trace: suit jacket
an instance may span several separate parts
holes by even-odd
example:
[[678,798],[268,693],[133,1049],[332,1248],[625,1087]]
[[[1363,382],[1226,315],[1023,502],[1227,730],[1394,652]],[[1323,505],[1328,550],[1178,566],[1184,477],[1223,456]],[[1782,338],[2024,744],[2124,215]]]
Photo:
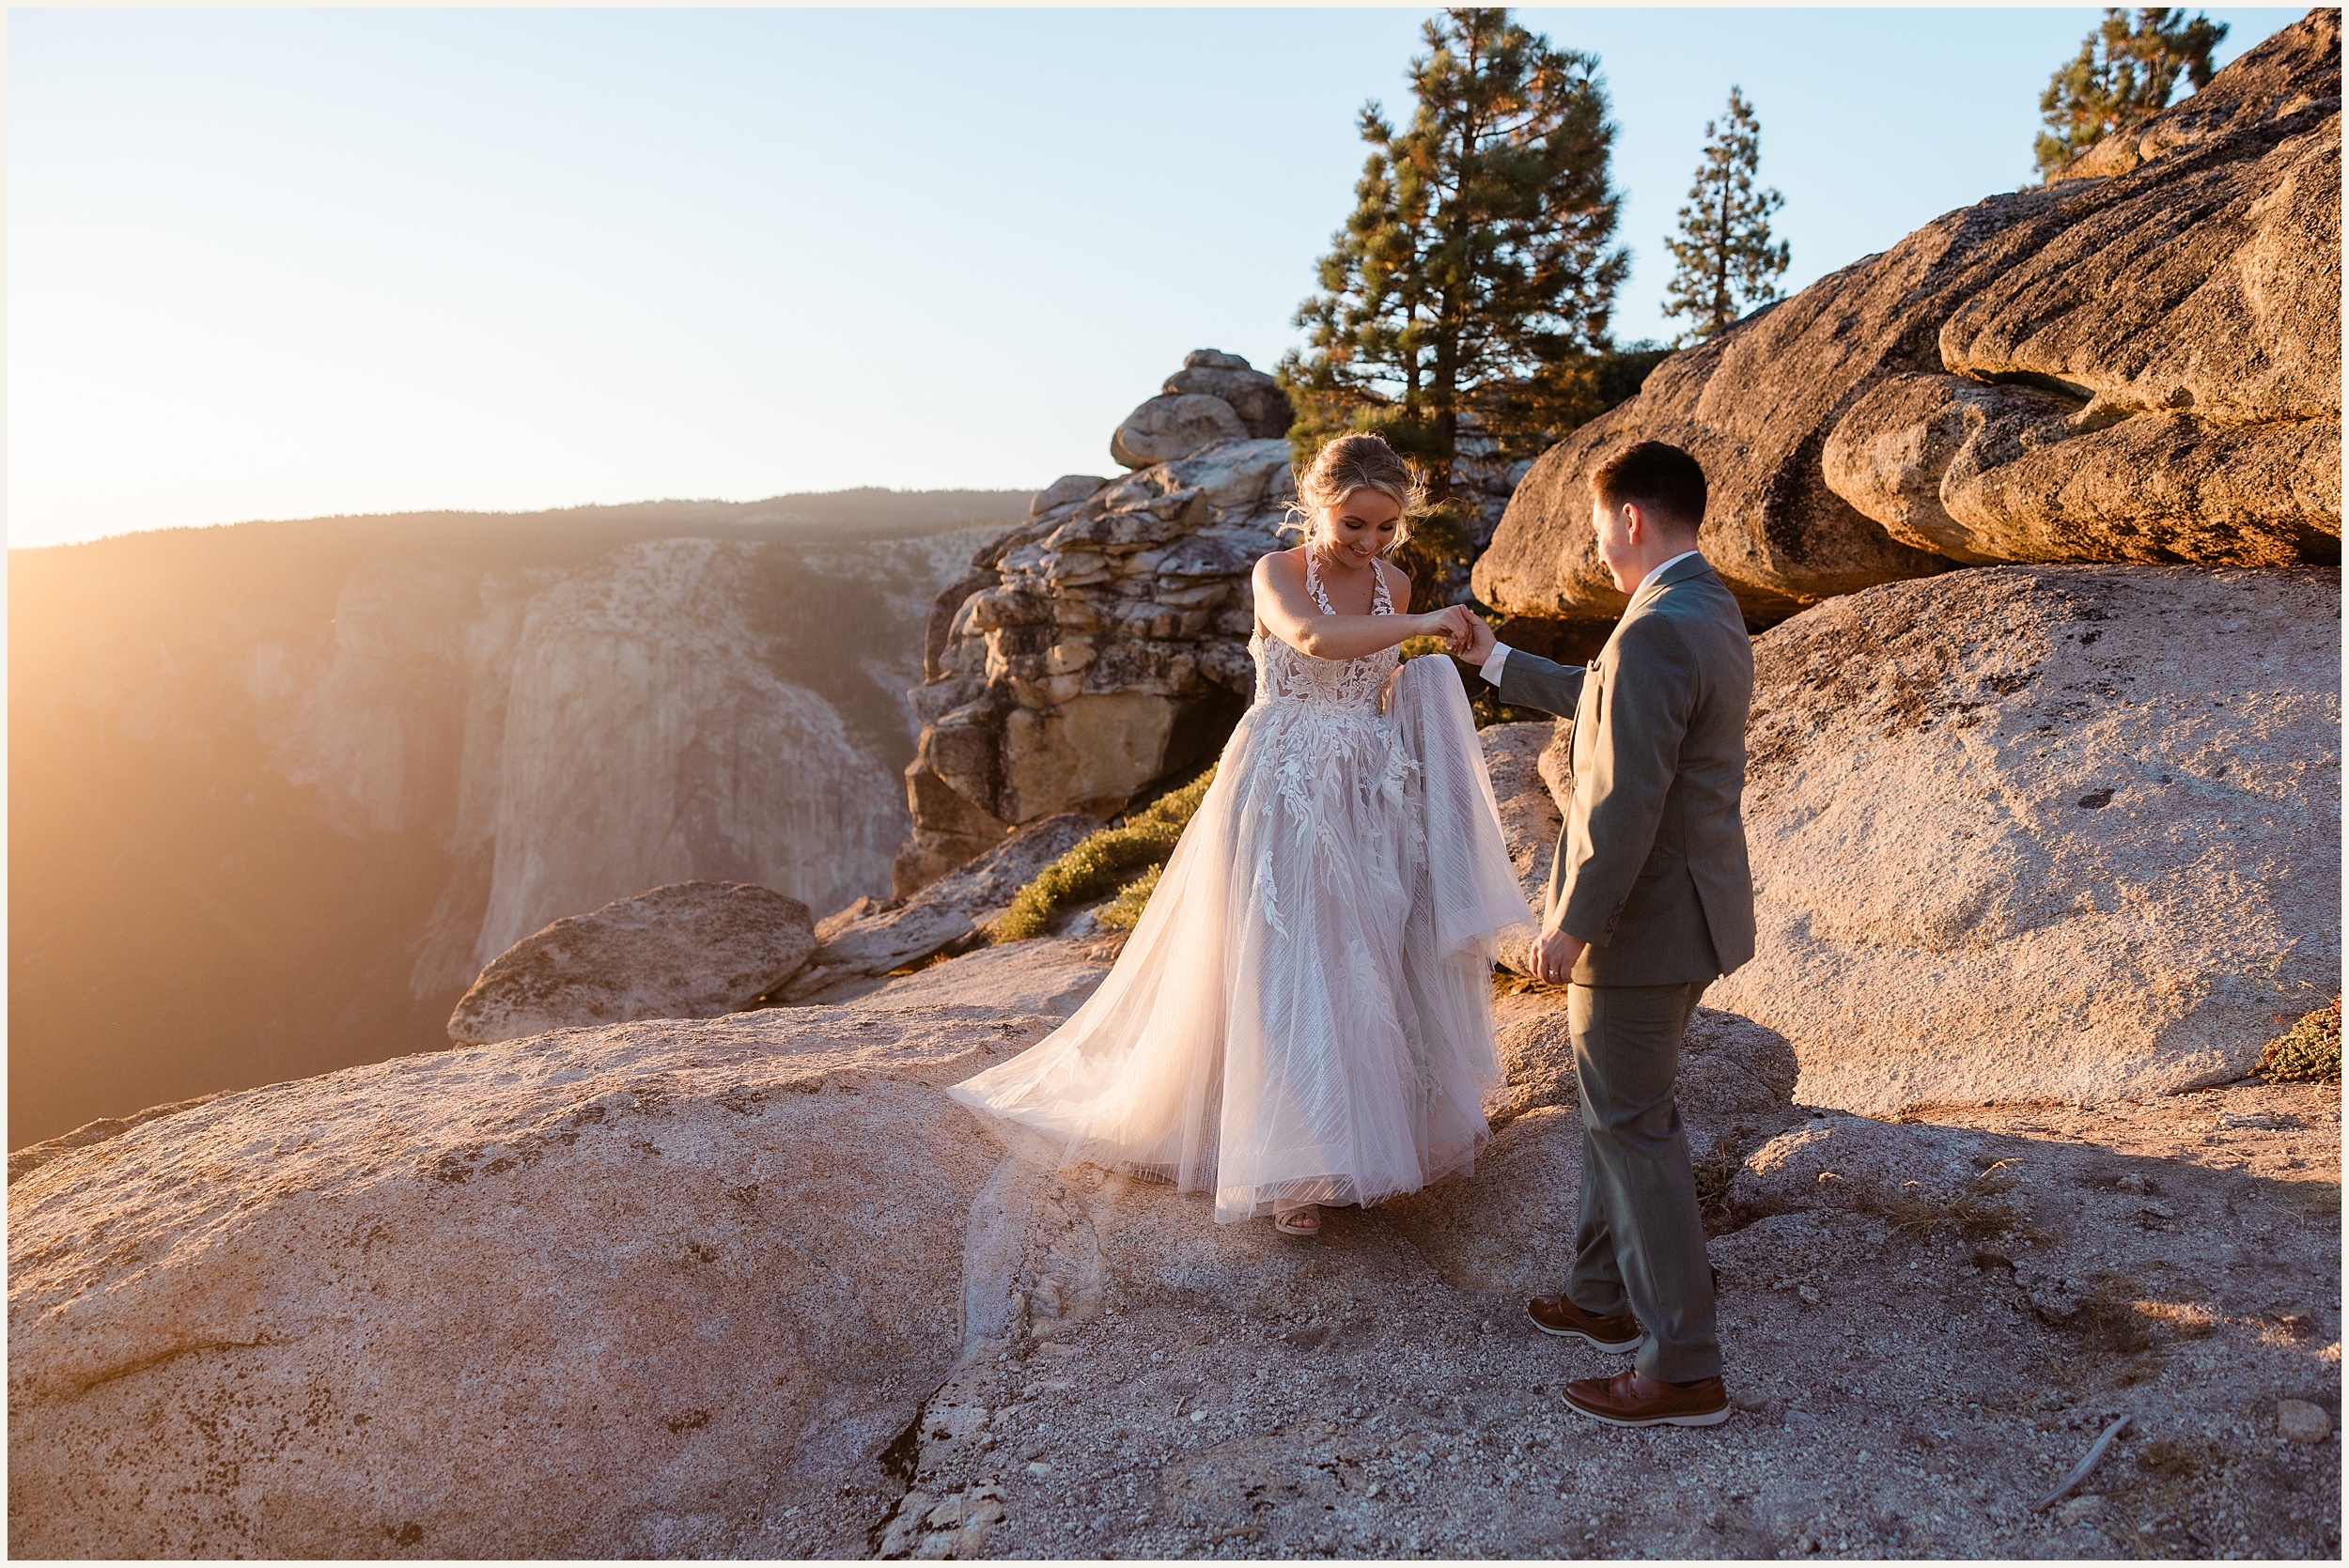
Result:
[[1707,982],[1752,957],[1755,933],[1753,893],[1741,812],[1753,664],[1741,610],[1720,578],[1701,556],[1674,563],[1635,595],[1596,660],[1586,671],[1512,649],[1503,665],[1499,691],[1503,702],[1573,717],[1573,798],[1563,827],[1546,900],[1546,922],[1590,943],[1570,977],[1584,985],[1653,985]]

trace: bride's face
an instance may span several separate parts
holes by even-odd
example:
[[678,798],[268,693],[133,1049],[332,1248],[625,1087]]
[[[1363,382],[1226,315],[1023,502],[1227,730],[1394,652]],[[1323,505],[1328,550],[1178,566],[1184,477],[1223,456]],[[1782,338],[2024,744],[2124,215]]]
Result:
[[1353,490],[1324,513],[1324,534],[1328,553],[1341,565],[1366,568],[1374,557],[1393,544],[1403,509],[1393,498],[1367,487]]

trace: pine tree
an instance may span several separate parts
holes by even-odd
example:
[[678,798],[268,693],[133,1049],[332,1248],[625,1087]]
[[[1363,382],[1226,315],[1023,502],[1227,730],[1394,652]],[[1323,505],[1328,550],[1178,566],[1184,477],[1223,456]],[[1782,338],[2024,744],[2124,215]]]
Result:
[[1372,102],[1360,112],[1360,132],[1372,148],[1355,192],[1357,206],[1318,267],[1321,291],[1300,305],[1294,323],[1308,330],[1308,349],[1284,355],[1280,371],[1301,412],[1292,435],[1301,463],[1326,441],[1351,429],[1375,429],[1427,465],[1437,494],[1437,515],[1419,530],[1434,554],[1458,554],[1463,509],[1447,502],[1463,418],[1479,423],[1511,450],[1533,451],[1591,412],[1596,364],[1610,347],[1607,320],[1629,260],[1611,241],[1620,208],[1609,167],[1613,133],[1594,55],[1555,48],[1497,8],[1454,8],[1423,24],[1425,53],[1411,59],[1408,76],[1417,103],[1408,125],[1399,129]]
[[2037,135],[2034,150],[2038,177],[2044,181],[2091,146],[2138,124],[2167,106],[2182,71],[2197,91],[2213,76],[2211,54],[2228,32],[2228,25],[2198,15],[2189,20],[2183,8],[2139,8],[2133,27],[2123,8],[2107,8],[2103,23],[2084,39],[2077,57],[2053,74],[2039,105],[2049,131]]
[[1778,284],[1789,266],[1789,245],[1772,241],[1768,220],[1784,203],[1776,189],[1757,189],[1760,127],[1751,106],[1733,85],[1724,120],[1706,122],[1704,150],[1686,205],[1678,212],[1679,235],[1664,241],[1678,264],[1666,292],[1664,315],[1688,318],[1690,324],[1679,340],[1683,344],[1713,337],[1749,310],[1780,298]]

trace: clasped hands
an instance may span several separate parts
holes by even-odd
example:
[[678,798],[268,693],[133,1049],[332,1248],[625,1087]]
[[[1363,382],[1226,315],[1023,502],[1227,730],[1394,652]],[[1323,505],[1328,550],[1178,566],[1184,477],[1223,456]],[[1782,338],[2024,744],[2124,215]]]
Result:
[[1447,654],[1479,665],[1490,656],[1497,640],[1492,629],[1466,606],[1455,604],[1424,616],[1424,634],[1444,637]]

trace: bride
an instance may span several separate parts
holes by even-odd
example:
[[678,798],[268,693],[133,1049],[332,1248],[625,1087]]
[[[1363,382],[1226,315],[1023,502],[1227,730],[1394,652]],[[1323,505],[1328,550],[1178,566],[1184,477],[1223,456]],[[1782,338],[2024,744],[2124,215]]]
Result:
[[1501,1082],[1490,1016],[1490,959],[1498,934],[1532,919],[1502,844],[1496,805],[1459,676],[1448,658],[1400,661],[1399,644],[1427,634],[1465,649],[1474,620],[1463,607],[1408,614],[1409,577],[1382,556],[1403,541],[1424,492],[1416,471],[1377,436],[1356,434],[1330,442],[1298,480],[1304,543],[1263,557],[1253,570],[1255,694],[1112,974],[1075,1016],[1022,1054],[951,1088],[956,1098],[1043,1139],[1042,1154],[1064,1169],[1087,1162],[1213,1193],[1218,1222],[1264,1217],[1293,1236],[1317,1234],[1320,1205],[1369,1204],[1468,1167],[1490,1132],[1482,1106]]

